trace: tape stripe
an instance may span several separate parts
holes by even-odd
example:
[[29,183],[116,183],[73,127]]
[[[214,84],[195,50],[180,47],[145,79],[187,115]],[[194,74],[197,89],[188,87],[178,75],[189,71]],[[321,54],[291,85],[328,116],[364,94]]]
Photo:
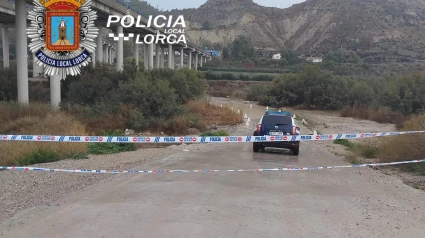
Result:
[[126,136],[122,137],[100,136],[60,136],[38,135],[0,135],[0,141],[28,141],[51,142],[70,142],[93,143],[174,143],[238,143],[261,142],[279,142],[302,141],[319,141],[343,139],[359,139],[370,138],[408,134],[412,134],[425,133],[425,131],[409,131],[405,132],[390,132],[372,133],[350,134],[338,134],[316,135],[278,136],[242,136],[208,137],[130,137]]
[[355,165],[337,166],[308,167],[296,168],[282,168],[260,169],[243,169],[213,170],[208,169],[198,170],[91,170],[57,169],[42,168],[28,167],[0,167],[0,170],[21,171],[29,171],[52,172],[79,173],[106,174],[138,173],[148,174],[165,173],[200,173],[223,172],[271,172],[294,171],[308,171],[317,170],[340,169],[356,168],[375,167],[393,166],[395,165],[412,164],[425,163],[425,159],[417,160],[397,162],[387,163],[376,163]]

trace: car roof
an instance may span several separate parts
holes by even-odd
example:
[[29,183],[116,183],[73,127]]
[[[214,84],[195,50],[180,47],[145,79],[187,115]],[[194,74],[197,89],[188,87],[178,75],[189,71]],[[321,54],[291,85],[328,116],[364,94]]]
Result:
[[296,125],[294,118],[291,117],[286,115],[263,115],[260,120],[260,124],[264,123],[263,122],[264,117],[269,117],[284,118],[282,117],[290,118],[292,123],[292,125]]

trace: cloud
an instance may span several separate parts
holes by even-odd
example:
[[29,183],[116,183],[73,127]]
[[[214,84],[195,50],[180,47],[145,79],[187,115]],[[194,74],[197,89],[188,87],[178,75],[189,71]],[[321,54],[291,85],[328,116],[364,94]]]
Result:
[[[197,8],[201,5],[207,1],[193,0],[148,0],[147,2],[152,5],[152,6],[157,7],[161,10],[181,9],[186,8]],[[265,6],[272,7],[286,8],[291,6],[291,5],[305,1],[306,0],[283,0],[285,1],[279,0],[254,0],[257,4]]]

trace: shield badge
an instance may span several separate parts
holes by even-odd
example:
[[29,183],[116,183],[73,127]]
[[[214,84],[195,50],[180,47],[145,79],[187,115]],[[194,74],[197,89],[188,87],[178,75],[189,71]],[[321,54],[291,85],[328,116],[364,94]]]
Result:
[[79,34],[80,30],[79,15],[80,13],[77,11],[47,11],[46,14],[46,46],[48,50],[55,51],[74,51],[78,49],[80,45],[80,39]]
[[278,129],[278,126],[275,126],[275,129]]
[[91,55],[95,52],[96,46],[95,40],[99,33],[94,22],[97,18],[96,12],[91,9],[91,5],[92,1],[86,0],[33,0],[35,7],[28,13],[28,18],[32,23],[27,29],[27,33],[32,42],[29,45],[30,50],[35,56],[34,61],[39,65],[43,65],[45,74],[50,76],[59,75],[60,79],[64,79],[69,75],[77,75],[81,73],[81,67],[87,66],[91,59]]

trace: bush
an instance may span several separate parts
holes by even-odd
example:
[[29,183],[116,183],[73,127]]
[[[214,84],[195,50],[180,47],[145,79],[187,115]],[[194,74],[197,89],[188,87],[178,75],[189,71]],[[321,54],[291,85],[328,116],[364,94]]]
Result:
[[355,145],[355,144],[350,141],[346,139],[338,139],[334,141],[334,144],[337,144],[342,145],[346,147],[351,150],[354,149]]
[[124,130],[130,128],[135,130],[142,131],[152,127],[165,126],[165,128],[160,128],[161,131],[169,129],[174,117],[182,114],[184,110],[183,104],[187,103],[188,101],[198,99],[204,95],[206,82],[201,79],[201,75],[196,71],[187,69],[177,70],[161,70],[132,72],[132,70],[126,73],[120,73],[106,67],[99,67],[94,70],[89,70],[80,76],[68,82],[67,88],[68,88],[67,98],[62,107],[63,110],[75,115],[92,129],[92,133],[98,134],[103,129],[113,130],[116,129]]
[[15,165],[18,166],[23,166],[37,164],[44,163],[48,163],[58,161],[60,160],[60,156],[56,151],[48,149],[40,148],[33,152],[15,160]]
[[425,94],[425,74],[412,74],[396,77],[379,78],[374,80],[370,80],[361,78],[343,77],[338,77],[333,75],[326,71],[322,71],[318,66],[306,65],[302,72],[294,74],[285,74],[277,76],[266,90],[261,90],[256,96],[260,104],[274,107],[291,106],[304,106],[304,108],[329,110],[337,110],[342,109],[345,105],[349,105],[343,110],[342,115],[356,117],[356,113],[359,117],[385,123],[388,122],[400,124],[405,120],[403,116],[424,112],[425,98],[421,95]]
[[[135,151],[137,146],[133,143],[91,143],[89,144],[88,145],[88,152],[92,154],[111,154],[129,151]],[[125,136],[123,135],[125,134],[120,131],[116,130],[117,131],[104,131],[101,136]]]
[[211,137],[225,136],[229,136],[229,135],[226,131],[222,130],[217,130],[219,131],[212,131],[206,132],[200,135],[203,137],[209,137],[213,136]]
[[205,72],[203,76],[208,80],[228,80],[235,81],[233,80],[252,81],[271,81],[277,75],[275,74],[252,73],[246,73],[226,72]]

